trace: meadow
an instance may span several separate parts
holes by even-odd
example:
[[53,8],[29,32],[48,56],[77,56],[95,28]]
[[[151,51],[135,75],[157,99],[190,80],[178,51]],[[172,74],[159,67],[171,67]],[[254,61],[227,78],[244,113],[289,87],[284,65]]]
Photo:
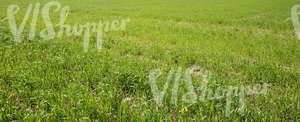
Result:
[[[126,0],[56,0],[63,6],[69,6],[71,11],[65,23],[72,25],[76,23],[84,24],[88,22],[108,21],[130,19],[124,30],[103,32],[103,42],[101,52],[97,48],[96,35],[91,35],[88,51],[84,51],[83,35],[79,36],[67,36],[46,40],[38,36],[32,40],[28,38],[32,16],[29,19],[19,43],[15,42],[6,18],[9,5],[19,5],[20,9],[16,16],[16,21],[18,25],[22,22],[28,5],[39,3],[43,6],[49,0],[0,0],[0,121],[11,121],[15,120],[28,121],[148,121],[300,121],[300,40],[297,39],[292,21],[285,21],[291,14],[291,8],[295,5],[300,4],[299,0]],[[173,84],[168,89],[160,107],[155,100],[149,80],[150,72],[154,69],[160,69],[162,73],[158,83],[159,89],[163,88],[170,70],[180,67],[184,70],[196,65],[213,74],[206,87],[213,89],[220,87],[225,88],[232,86],[252,86],[256,84],[271,84],[266,94],[246,95],[245,100],[245,108],[243,114],[238,113],[238,97],[234,97],[229,117],[226,115],[225,100],[211,100],[207,99],[191,104],[181,102],[181,96],[190,89],[184,86],[183,78],[179,81],[178,102],[175,106],[171,101]],[[198,96],[202,92],[196,89],[202,85],[202,77],[193,76],[192,84]],[[51,19],[54,24],[59,22],[60,14],[51,10]],[[40,13],[37,23],[37,31],[46,28]],[[56,26],[55,30],[60,30]]]

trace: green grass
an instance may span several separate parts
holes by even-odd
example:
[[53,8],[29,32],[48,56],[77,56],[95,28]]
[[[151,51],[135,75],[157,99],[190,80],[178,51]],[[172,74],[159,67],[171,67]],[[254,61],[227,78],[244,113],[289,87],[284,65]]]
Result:
[[[103,51],[98,52],[95,45],[95,40],[91,41],[89,52],[84,54],[82,37],[64,37],[63,39],[43,40],[39,38],[28,40],[26,35],[21,43],[17,44],[13,41],[11,34],[8,29],[0,29],[0,121],[25,120],[79,120],[144,121],[148,120],[155,121],[165,120],[170,121],[214,120],[227,121],[247,120],[254,121],[300,121],[300,43],[297,39],[291,22],[284,22],[286,18],[290,17],[290,9],[293,5],[300,4],[298,0],[145,0],[60,0],[59,2],[71,8],[71,13],[66,23],[73,25],[77,22],[84,24],[88,22],[96,22],[100,20],[131,19],[125,31],[109,32],[104,33]],[[164,72],[162,79],[166,79],[167,74],[170,69],[180,67],[187,68],[193,65],[198,65],[213,72],[213,78],[209,85],[211,87],[246,86],[267,83],[273,84],[266,95],[259,95],[247,96],[245,100],[246,104],[244,115],[237,113],[238,103],[234,103],[229,118],[225,114],[225,100],[198,102],[190,105],[179,101],[178,105],[172,105],[170,101],[172,95],[171,88],[169,88],[162,107],[158,107],[154,99],[148,82],[150,70],[158,68]],[[5,18],[7,7],[12,4],[20,5],[21,9],[17,17],[19,24],[22,20],[28,4],[38,2],[38,0],[14,1],[0,0],[0,16]],[[201,87],[200,79],[192,81],[195,88]],[[181,84],[178,96],[182,96],[186,88]],[[38,29],[45,28],[39,15]],[[52,14],[52,18],[55,24],[60,16]],[[7,22],[0,22],[0,26],[8,27]],[[188,112],[178,112],[187,106]],[[28,33],[29,28],[27,24],[24,33]],[[39,1],[43,5],[49,1]],[[161,86],[165,83],[161,82]]]

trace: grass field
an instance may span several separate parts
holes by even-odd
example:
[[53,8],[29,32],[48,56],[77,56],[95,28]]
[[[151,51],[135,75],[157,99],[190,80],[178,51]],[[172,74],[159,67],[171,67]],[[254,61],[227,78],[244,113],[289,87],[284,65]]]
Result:
[[[71,24],[104,21],[131,19],[124,31],[109,31],[103,33],[103,49],[99,52],[96,47],[95,35],[92,35],[89,51],[85,53],[83,49],[83,36],[76,37],[72,36],[47,40],[38,37],[33,40],[28,39],[31,17],[25,27],[21,43],[14,42],[6,19],[8,6],[14,4],[20,6],[20,10],[16,16],[18,26],[22,21],[29,4],[41,3],[41,7],[50,1],[42,0],[0,0],[0,16],[2,20],[0,26],[0,57],[0,121],[7,121],[17,120],[38,121],[53,120],[60,121],[88,120],[111,121],[163,121],[218,121],[300,121],[300,42],[297,38],[291,21],[285,21],[291,14],[292,5],[300,4],[299,0],[127,0],[58,0],[64,6],[69,6],[71,10],[66,23]],[[267,83],[271,85],[266,94],[250,95],[245,98],[245,109],[243,115],[238,112],[238,98],[234,97],[230,114],[226,117],[225,100],[210,100],[198,101],[193,104],[188,104],[181,101],[181,96],[189,89],[184,86],[183,80],[181,80],[178,93],[178,104],[174,105],[170,102],[172,94],[172,84],[167,90],[162,106],[157,105],[148,82],[150,71],[154,69],[160,69],[163,73],[158,84],[162,90],[169,71],[181,67],[185,69],[194,65],[201,66],[206,70],[210,70],[213,76],[208,83],[210,88],[237,86],[250,86]],[[202,85],[201,77],[193,77],[193,82],[197,95],[202,94],[196,89]],[[37,26],[38,31],[46,27],[39,14]],[[59,21],[59,13],[51,12],[51,18],[54,24]]]

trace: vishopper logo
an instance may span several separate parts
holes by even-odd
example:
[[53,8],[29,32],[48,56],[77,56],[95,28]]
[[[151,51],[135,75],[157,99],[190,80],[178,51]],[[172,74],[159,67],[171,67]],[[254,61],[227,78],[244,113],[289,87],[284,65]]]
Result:
[[300,13],[298,9],[300,8],[300,5],[294,5],[291,9],[291,17],[286,19],[286,21],[291,20],[293,24],[296,35],[298,39],[299,41],[300,39],[300,28],[299,17],[298,17]]
[[[208,87],[210,83],[212,75],[211,71],[205,71],[199,66],[194,65],[186,69],[184,73],[181,67],[178,68],[176,74],[174,69],[171,69],[166,80],[165,84],[160,91],[157,84],[157,79],[162,75],[161,71],[157,69],[151,70],[149,77],[149,82],[152,92],[155,101],[160,108],[163,104],[162,102],[166,94],[168,88],[174,76],[173,90],[172,88],[171,104],[177,105],[178,101],[177,102],[178,96],[178,91],[180,87],[180,82],[182,79],[182,74],[184,74],[183,79],[184,84],[187,90],[187,92],[182,95],[181,100],[184,103],[191,104],[195,104],[199,99],[199,102],[217,100],[222,100],[222,99],[226,101],[225,110],[226,108],[226,116],[230,116],[231,111],[231,107],[234,101],[233,97],[238,97],[238,101],[239,111],[242,116],[245,108],[245,96],[255,95],[262,94],[267,94],[267,88],[272,85],[266,83],[262,86],[259,84],[254,85],[245,87],[243,86],[235,87],[237,86],[230,86],[226,88],[220,87],[213,89]],[[192,75],[197,77],[202,76],[202,85],[195,90],[192,81]],[[196,91],[200,91],[201,94],[199,95],[196,94]]]
[[[62,6],[59,2],[53,1],[45,4],[41,9],[41,3],[36,3],[34,9],[32,4],[29,4],[24,18],[19,26],[17,26],[15,16],[21,8],[16,5],[10,5],[7,10],[7,15],[6,19],[8,22],[10,30],[14,38],[14,41],[18,43],[22,41],[23,37],[22,33],[32,12],[32,20],[30,25],[30,29],[28,37],[29,41],[35,39],[36,35],[36,31],[37,21],[40,14],[40,8],[41,10],[41,15],[45,25],[45,28],[40,31],[40,37],[46,40],[57,38],[62,39],[63,35],[70,36],[83,36],[83,42],[84,52],[88,52],[89,42],[91,37],[91,33],[96,33],[97,47],[100,52],[102,48],[103,36],[103,31],[107,32],[110,31],[125,31],[126,25],[131,19],[116,20],[110,21],[112,22],[106,21],[100,21],[97,23],[89,23],[83,24],[75,23],[72,28],[71,25],[65,24],[65,22],[70,12],[70,6]],[[58,24],[54,25],[51,20],[50,16],[50,12],[51,8],[55,8],[54,11],[55,13],[60,11],[59,22]],[[55,30],[55,27],[60,29],[57,33]]]

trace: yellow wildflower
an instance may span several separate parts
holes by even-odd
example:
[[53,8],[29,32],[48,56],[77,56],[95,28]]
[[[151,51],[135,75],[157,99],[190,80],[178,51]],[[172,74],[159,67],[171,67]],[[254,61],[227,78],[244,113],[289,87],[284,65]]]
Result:
[[186,106],[184,107],[179,111],[180,113],[187,112],[188,112],[188,108]]

